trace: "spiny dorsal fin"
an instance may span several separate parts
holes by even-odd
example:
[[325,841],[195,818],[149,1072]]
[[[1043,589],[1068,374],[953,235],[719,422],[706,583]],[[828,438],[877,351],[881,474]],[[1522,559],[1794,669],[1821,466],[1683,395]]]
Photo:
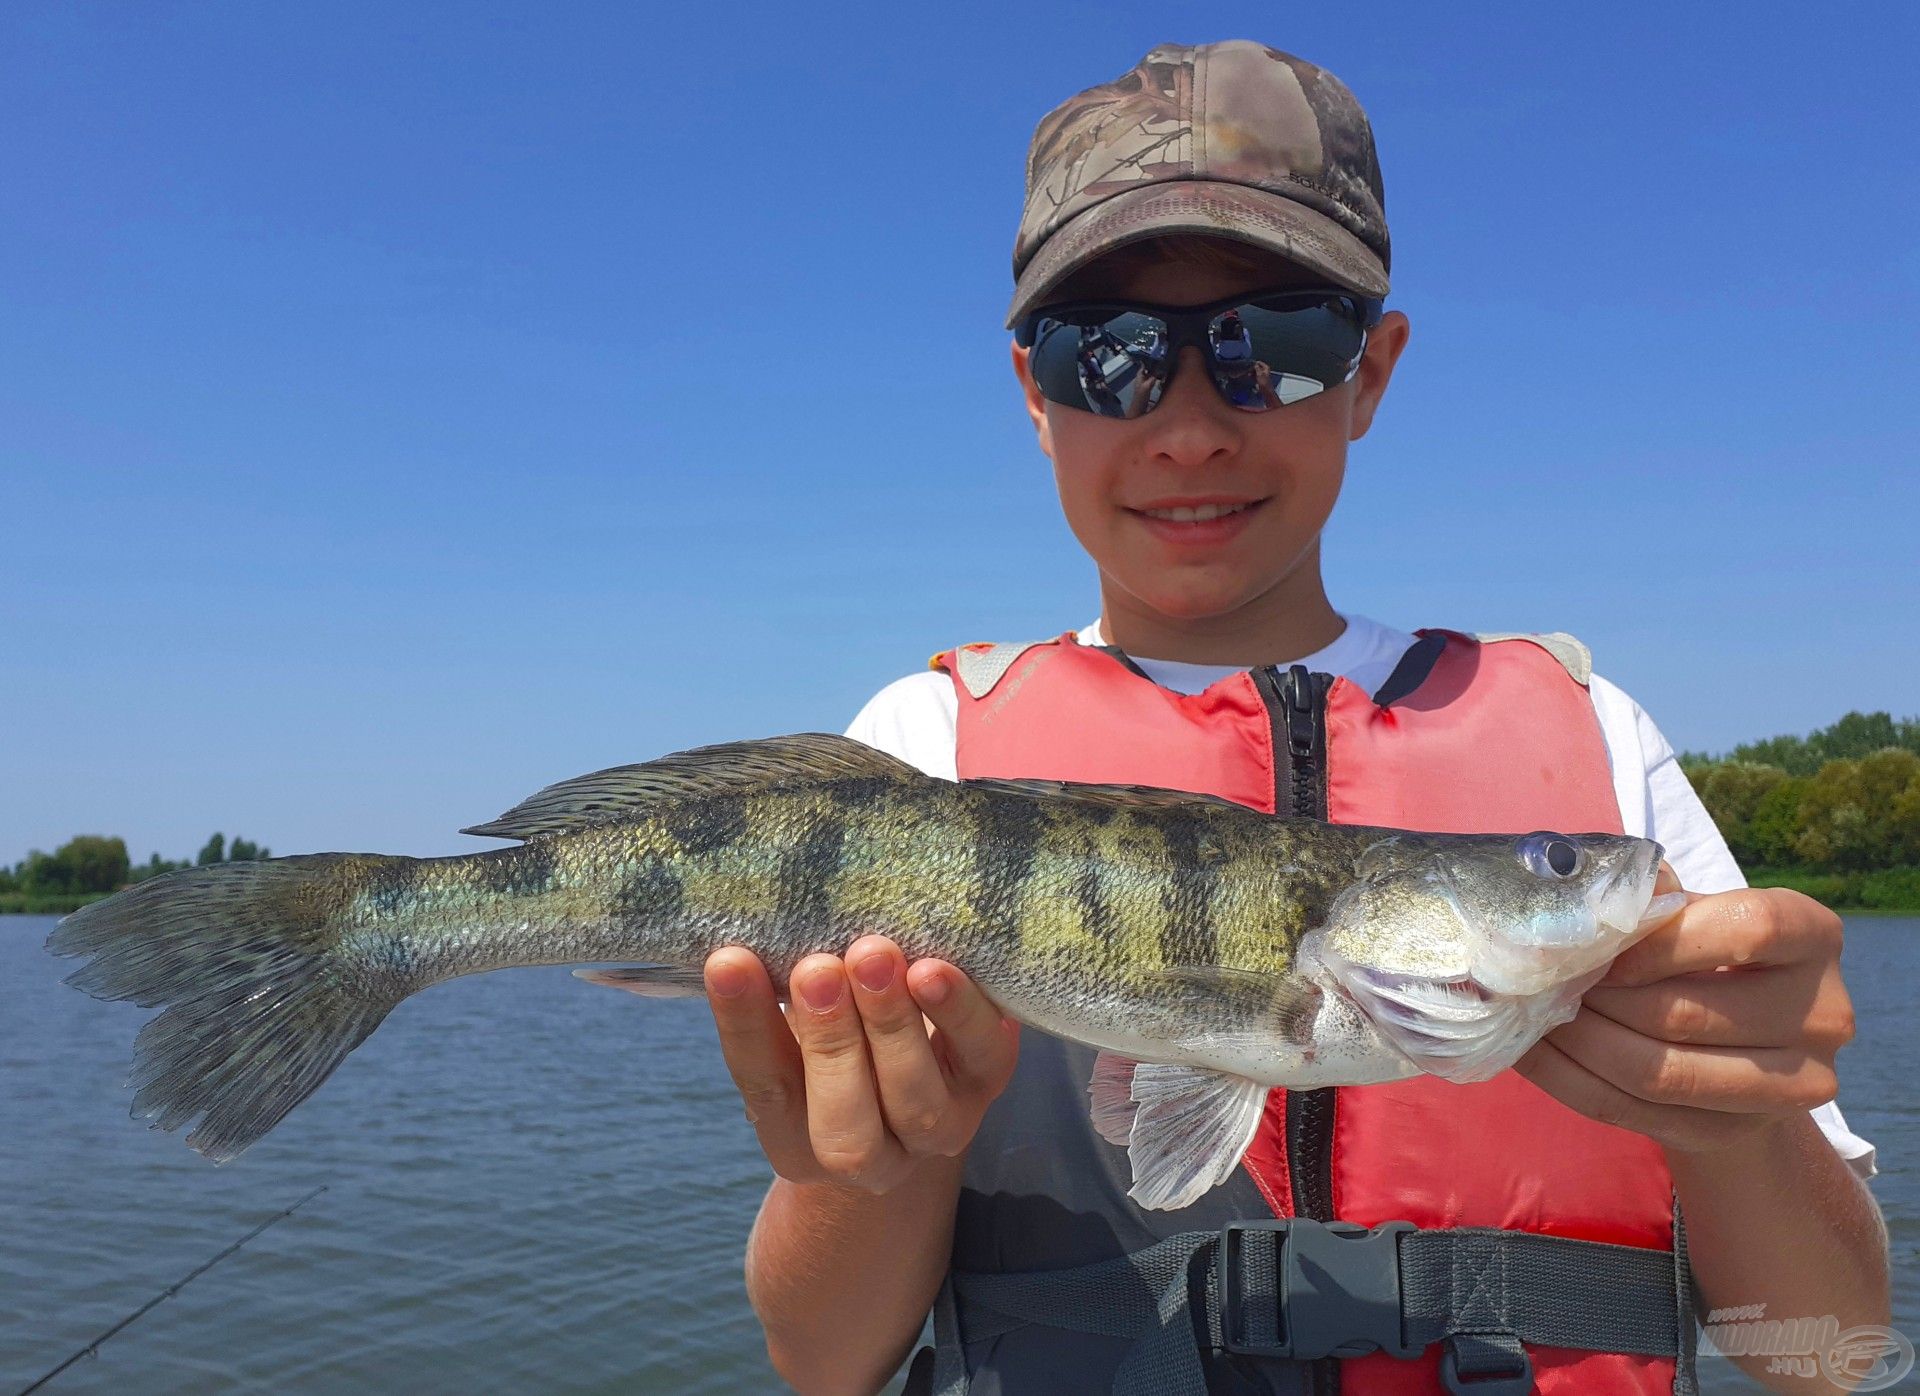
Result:
[[962,781],[966,786],[1055,799],[1079,800],[1091,805],[1112,809],[1139,809],[1202,805],[1223,806],[1245,813],[1257,813],[1249,807],[1217,796],[1150,786],[1072,782],[1046,779],[1016,778],[978,778]]
[[929,779],[904,762],[856,740],[829,733],[806,733],[720,744],[674,753],[649,762],[614,767],[554,784],[533,795],[493,821],[464,828],[461,833],[521,840],[640,817],[654,804],[730,791],[768,789],[841,777],[874,777],[906,781]]

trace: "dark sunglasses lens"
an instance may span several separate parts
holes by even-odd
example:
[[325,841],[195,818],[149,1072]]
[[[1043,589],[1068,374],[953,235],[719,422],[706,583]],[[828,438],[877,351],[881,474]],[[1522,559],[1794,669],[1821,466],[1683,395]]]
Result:
[[1157,403],[1166,377],[1168,334],[1165,321],[1140,311],[1073,312],[1070,321],[1042,317],[1037,325],[1029,364],[1038,387],[1049,401],[1088,410],[1107,417],[1124,418],[1139,416]]
[[1213,318],[1207,333],[1213,349],[1215,385],[1230,404],[1252,412],[1302,400],[1351,379],[1367,337],[1359,319],[1338,302],[1311,304],[1277,302],[1242,305]]

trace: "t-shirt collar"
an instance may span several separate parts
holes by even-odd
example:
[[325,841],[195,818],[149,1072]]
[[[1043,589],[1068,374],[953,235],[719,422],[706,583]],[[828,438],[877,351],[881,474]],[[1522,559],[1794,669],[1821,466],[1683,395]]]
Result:
[[[1278,668],[1299,664],[1317,672],[1341,675],[1365,660],[1368,650],[1367,632],[1370,622],[1338,612],[1343,623],[1342,632],[1326,646],[1305,656],[1274,666]],[[1181,661],[1164,660],[1130,653],[1128,657],[1154,682],[1164,688],[1183,693],[1197,693],[1226,677],[1244,670],[1246,666],[1198,664]],[[1080,644],[1098,646],[1106,644],[1100,619],[1096,617],[1089,625],[1075,633]]]

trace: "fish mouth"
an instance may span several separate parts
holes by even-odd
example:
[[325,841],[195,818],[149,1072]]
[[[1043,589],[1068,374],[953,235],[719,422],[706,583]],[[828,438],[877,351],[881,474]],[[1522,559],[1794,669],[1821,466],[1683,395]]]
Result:
[[[1640,838],[1624,859],[1608,872],[1595,891],[1593,899],[1597,929],[1631,943],[1669,918],[1685,901],[1684,893],[1652,895],[1665,849],[1657,842]],[[1610,947],[1613,954],[1625,948],[1625,944]]]
[[1651,897],[1664,850],[1652,840],[1619,838],[1586,846],[1595,863],[1586,885],[1558,910],[1508,926],[1476,922],[1465,898],[1455,902],[1463,921],[1477,928],[1477,946],[1468,972],[1494,995],[1529,1000],[1545,995],[1575,998],[1594,983],[1617,956],[1670,916],[1677,899]]

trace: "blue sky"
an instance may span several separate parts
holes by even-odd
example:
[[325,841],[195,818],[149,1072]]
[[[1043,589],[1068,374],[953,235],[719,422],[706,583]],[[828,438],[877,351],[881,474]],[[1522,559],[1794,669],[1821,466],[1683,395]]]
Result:
[[1053,634],[1094,614],[1093,573],[1066,530],[1008,370],[1003,316],[1025,149],[1035,120],[1073,91],[1120,74],[1156,43],[1256,37],[1339,72],[1372,113],[1386,175],[1396,294],[1415,331],[1380,423],[1356,451],[1326,549],[1334,603],[1401,626],[1573,630],[1682,747],[1709,747],[1823,724],[1851,707],[1920,711],[1918,240],[1911,6],[1710,6],[1364,5],[1245,10],[1149,5],[203,5],[7,6],[0,20],[0,862],[86,831],[124,834],[136,855],[189,853],[216,827],[289,852],[337,847],[434,854],[474,846],[453,832],[557,778],[709,740],[842,725],[869,693],[954,641]]

